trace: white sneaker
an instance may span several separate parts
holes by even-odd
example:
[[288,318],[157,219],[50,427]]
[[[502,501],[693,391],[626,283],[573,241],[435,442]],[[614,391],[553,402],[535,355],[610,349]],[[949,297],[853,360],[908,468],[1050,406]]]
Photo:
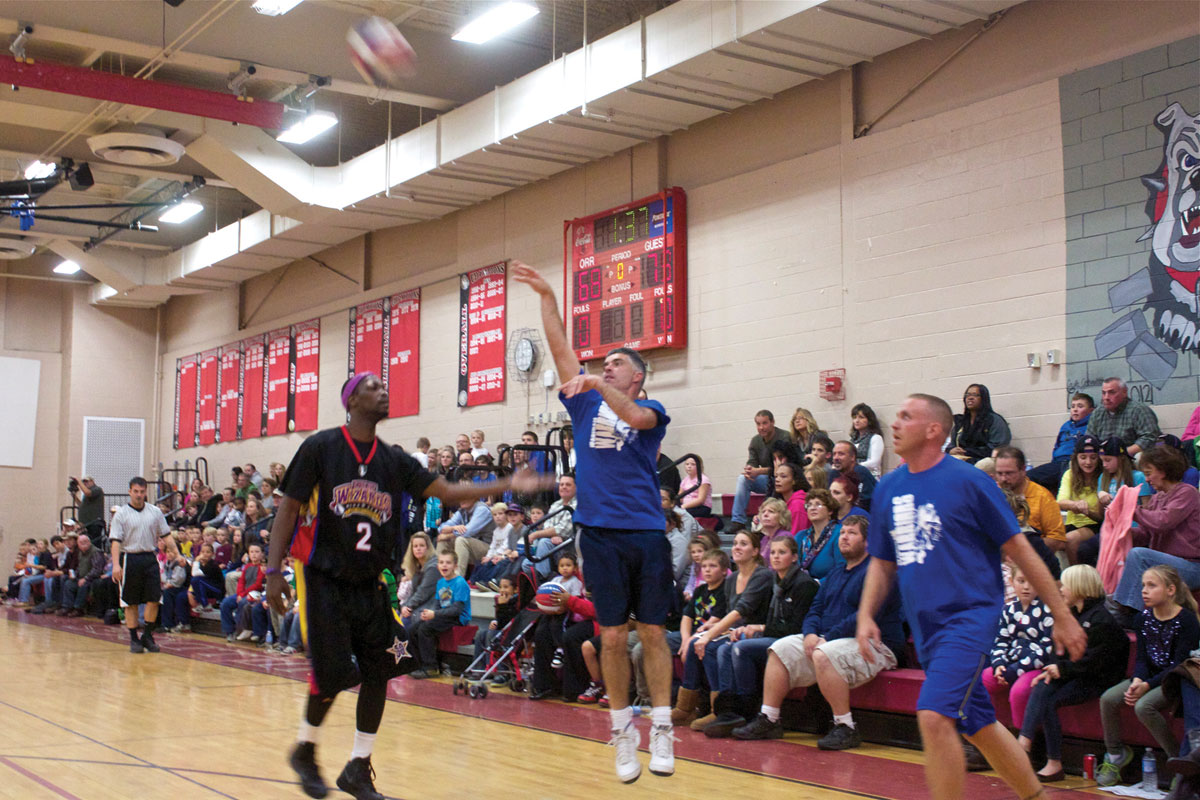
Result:
[[612,730],[612,739],[607,743],[616,748],[616,771],[619,778],[625,783],[631,783],[637,780],[640,776],[642,768],[638,756],[638,749],[640,745],[640,733],[631,720],[622,731]]
[[651,725],[649,750],[651,755],[649,763],[650,772],[659,776],[671,776],[674,772],[674,761],[673,744],[677,740],[673,733],[673,726]]
[[252,631],[247,629],[248,630],[244,630],[236,636],[236,641],[244,641],[250,639],[252,635]]

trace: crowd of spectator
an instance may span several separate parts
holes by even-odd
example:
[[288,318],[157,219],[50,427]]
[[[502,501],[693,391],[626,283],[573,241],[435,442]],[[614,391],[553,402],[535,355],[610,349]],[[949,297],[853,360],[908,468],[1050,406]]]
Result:
[[[1200,688],[1169,676],[1200,646],[1200,622],[1191,592],[1200,589],[1200,504],[1196,468],[1200,407],[1180,437],[1161,433],[1153,408],[1130,399],[1123,381],[1105,380],[1099,408],[1089,394],[1077,393],[1047,459],[1038,464],[1013,444],[1009,426],[983,384],[969,384],[943,451],[987,471],[1005,492],[1024,533],[1060,581],[1067,603],[1088,629],[1088,653],[1074,663],[1053,653],[1050,616],[1018,569],[1005,565],[1008,598],[984,681],[994,698],[1006,700],[1027,751],[1039,735],[1045,740],[1044,781],[1063,777],[1060,707],[1101,699],[1107,747],[1099,782],[1113,784],[1133,756],[1121,740],[1116,710],[1126,702],[1169,754],[1180,749],[1163,715],[1181,692],[1190,727],[1200,728]],[[831,437],[808,409],[796,408],[785,429],[766,408],[757,413],[744,467],[737,476],[709,476],[699,454],[659,458],[665,535],[670,542],[678,593],[667,642],[683,666],[673,720],[715,737],[776,738],[782,735],[781,702],[796,687],[817,686],[832,709],[821,748],[844,750],[862,743],[850,706],[850,691],[910,659],[899,596],[889,599],[877,620],[884,634],[873,660],[865,660],[852,636],[866,569],[872,495],[879,479],[900,464],[886,465],[884,425],[869,404],[851,408],[844,439]],[[576,548],[574,453],[569,427],[550,449],[528,430],[515,448],[501,443],[494,454],[478,429],[439,449],[422,437],[411,454],[425,469],[453,480],[483,481],[523,467],[558,476],[554,490],[530,496],[508,493],[446,509],[438,500],[413,498],[387,580],[420,662],[417,679],[440,673],[437,635],[470,621],[470,592],[493,592],[496,618],[476,634],[476,655],[483,654],[516,615],[521,578],[554,586],[532,636],[531,698],[602,704],[606,697],[598,666],[601,639]],[[162,546],[163,628],[187,633],[197,616],[218,617],[225,637],[295,654],[304,648],[294,606],[294,567],[285,561],[293,605],[280,617],[263,602],[263,575],[284,466],[274,462],[265,476],[251,463],[232,469],[230,484],[218,492],[198,479],[163,503],[179,555]],[[71,482],[78,499],[77,517],[49,540],[22,542],[8,585],[8,603],[36,614],[119,616],[103,535],[103,493],[90,478]],[[639,703],[646,702],[640,644],[631,626],[628,646]],[[1128,641],[1122,627],[1138,636],[1135,674],[1125,680]],[[717,516],[718,485],[726,477],[733,492],[727,516]]]

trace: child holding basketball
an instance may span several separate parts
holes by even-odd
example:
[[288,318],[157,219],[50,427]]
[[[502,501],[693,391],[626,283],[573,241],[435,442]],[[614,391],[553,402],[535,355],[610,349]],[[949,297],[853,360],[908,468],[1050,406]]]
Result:
[[1139,719],[1167,754],[1178,753],[1178,743],[1163,713],[1173,705],[1165,696],[1161,685],[1164,678],[1189,657],[1189,653],[1200,645],[1200,620],[1195,599],[1175,568],[1156,564],[1146,569],[1142,576],[1142,596],[1145,607],[1138,619],[1136,660],[1132,679],[1119,682],[1102,695],[1100,703],[1106,750],[1104,761],[1097,771],[1096,780],[1102,786],[1113,786],[1119,781],[1121,770],[1133,761],[1133,751],[1121,743],[1119,711],[1122,704],[1133,706]]

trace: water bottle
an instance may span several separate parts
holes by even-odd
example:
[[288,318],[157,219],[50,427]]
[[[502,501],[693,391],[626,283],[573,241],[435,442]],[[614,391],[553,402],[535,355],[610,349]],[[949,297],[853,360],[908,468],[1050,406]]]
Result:
[[1158,791],[1157,770],[1157,763],[1152,749],[1147,748],[1144,753],[1142,761],[1142,778],[1141,787],[1143,790]]

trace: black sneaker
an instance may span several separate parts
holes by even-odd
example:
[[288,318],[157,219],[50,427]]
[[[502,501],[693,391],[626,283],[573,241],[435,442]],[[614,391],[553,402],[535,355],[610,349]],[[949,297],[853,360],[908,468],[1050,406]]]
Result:
[[310,798],[323,798],[327,795],[328,789],[320,773],[315,760],[315,744],[310,742],[301,742],[296,744],[290,755],[290,764],[300,780],[300,784],[303,790]]
[[732,733],[734,737],[743,740],[777,739],[783,737],[784,733],[783,727],[780,721],[770,721],[765,714],[760,713],[756,718],[747,724],[733,729]]
[[430,672],[423,668],[421,668],[408,673],[408,678],[418,680],[424,680],[433,677]]
[[734,729],[739,728],[747,724],[745,718],[735,713],[730,712],[726,712],[717,716],[716,720],[707,725],[703,730],[706,737],[711,738],[727,738],[731,736]]
[[130,652],[139,654],[144,652],[145,649],[141,640],[137,638],[131,638],[130,645]]
[[857,729],[838,722],[829,733],[818,741],[818,748],[822,750],[831,750],[835,751],[849,749],[861,746],[862,742],[861,737]]
[[338,788],[351,795],[358,800],[384,800],[384,796],[377,792],[373,784],[374,776],[374,771],[369,758],[354,758],[347,763],[337,780]]
[[141,642],[147,652],[156,653],[160,652],[160,648],[154,640],[151,630],[148,628],[143,631]]

